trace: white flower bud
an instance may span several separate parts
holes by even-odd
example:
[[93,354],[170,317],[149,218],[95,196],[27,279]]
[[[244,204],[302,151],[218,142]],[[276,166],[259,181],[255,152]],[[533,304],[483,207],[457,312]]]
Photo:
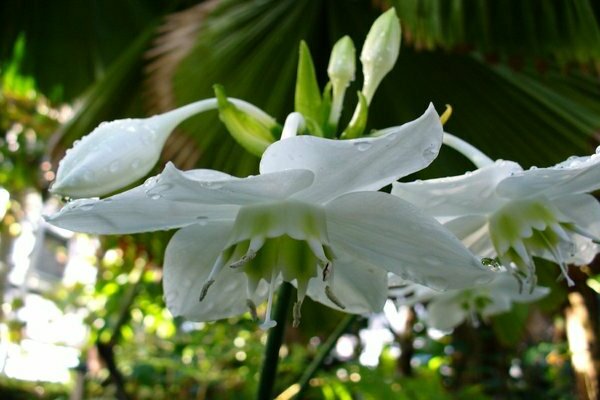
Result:
[[355,78],[356,65],[354,44],[349,36],[345,36],[337,41],[332,50],[327,71],[330,79],[333,91],[333,96],[329,119],[331,125],[336,126],[340,117],[346,89]]
[[[125,119],[102,123],[92,132],[75,143],[59,164],[55,181],[50,191],[54,193],[74,198],[103,196],[133,183],[147,174],[157,162],[166,140],[175,127],[186,119],[198,113],[218,108],[218,100],[213,98],[195,102],[169,112],[143,119]],[[229,99],[232,103],[264,124],[275,124],[274,120],[261,110],[249,103],[236,99]]]
[[401,36],[400,22],[396,15],[394,8],[391,8],[375,21],[370,30],[363,46],[360,58],[363,68],[364,82],[362,90],[369,104],[377,88],[382,80],[392,69],[398,57],[400,48]]
[[148,173],[157,162],[165,141],[173,129],[180,121],[176,114],[168,113],[144,119],[125,119],[102,123],[89,134],[73,144],[59,164],[55,181],[50,191],[54,193],[75,198],[101,196],[117,190],[134,182]]
[[349,36],[345,36],[337,41],[332,50],[327,71],[329,77],[335,90],[337,85],[341,88],[345,88],[354,80],[356,67],[354,44]]

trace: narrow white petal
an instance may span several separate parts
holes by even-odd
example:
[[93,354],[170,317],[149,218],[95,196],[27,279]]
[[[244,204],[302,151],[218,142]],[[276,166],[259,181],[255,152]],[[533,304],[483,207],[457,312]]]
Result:
[[467,311],[463,309],[462,305],[458,298],[454,298],[442,294],[431,301],[427,308],[427,326],[442,330],[450,330],[461,324],[467,318]]
[[[296,192],[310,186],[313,180],[313,172],[306,170],[292,170],[254,176],[241,179],[227,176],[219,180],[216,171],[210,171],[210,178],[207,171],[190,174],[179,170],[172,164],[168,163],[154,186],[148,190],[148,195],[180,202],[190,202],[206,204],[233,204],[240,205],[257,203],[271,200],[287,198]],[[202,179],[207,176],[211,179]]]
[[568,194],[582,193],[591,192],[600,189],[600,155],[596,154],[588,157],[575,157],[549,168],[541,168],[524,171],[506,179],[498,187],[498,193],[503,196],[514,198],[530,196],[544,195],[550,198]]
[[[247,277],[242,271],[224,267],[217,275],[213,284],[209,287],[203,300],[199,302],[199,297],[215,262],[226,244],[232,228],[233,222],[211,222],[204,226],[194,225],[179,230],[173,237],[167,247],[165,257],[163,286],[167,307],[174,316],[182,316],[189,320],[198,321],[209,321],[225,318],[242,314],[248,310],[247,299]],[[264,295],[257,300],[264,300]]]
[[389,194],[377,192],[360,192],[343,196],[327,204],[327,221],[331,242],[334,252],[339,248],[347,253],[402,277],[436,289],[461,288],[483,283],[492,279],[493,274],[482,266],[479,259],[469,252],[461,242],[438,222],[409,203]]
[[[553,199],[553,203],[558,209],[562,216],[561,220],[569,221],[585,232],[596,238],[600,238],[600,204],[594,196],[587,194],[576,194],[572,195],[566,195]],[[581,235],[572,234],[572,240],[575,248],[565,252],[567,262],[582,265],[591,262],[600,249],[598,245],[592,242],[592,240]]]
[[[345,306],[344,312],[357,314],[381,311],[387,298],[387,272],[360,260],[343,256],[332,263],[335,270],[333,281],[330,286],[337,299]],[[325,294],[325,287],[328,283],[323,282],[322,278],[319,276],[310,280],[307,293],[312,299],[332,308],[339,309]]]
[[444,223],[444,227],[451,231],[470,251],[480,257],[487,257],[489,258],[497,256],[490,238],[488,227],[488,221],[486,217],[479,215],[470,215],[457,218]]
[[48,222],[56,226],[74,231],[98,234],[122,234],[171,229],[194,224],[200,224],[215,220],[234,220],[240,206],[228,205],[207,205],[196,203],[179,203],[166,200],[161,197],[152,197],[147,195],[145,185],[130,190],[105,199],[83,199],[73,201],[67,204],[58,212],[45,218]]
[[314,183],[308,188],[296,194],[294,197],[325,202],[345,193],[357,191],[377,190],[402,177],[422,169],[431,163],[438,153],[441,143],[443,131],[437,114],[431,105],[424,114],[418,119],[395,128],[390,128],[388,133],[380,137],[349,140],[332,140],[309,136],[299,136],[276,142],[267,148],[261,161],[260,170],[262,174],[295,169],[310,169],[315,175]]
[[430,215],[444,217],[453,217],[465,215],[485,214],[495,211],[507,201],[496,195],[496,188],[499,183],[514,173],[522,170],[518,164],[507,161],[498,161],[493,164],[477,170],[459,176],[406,183],[402,182],[393,184],[392,194],[397,196],[416,205]]

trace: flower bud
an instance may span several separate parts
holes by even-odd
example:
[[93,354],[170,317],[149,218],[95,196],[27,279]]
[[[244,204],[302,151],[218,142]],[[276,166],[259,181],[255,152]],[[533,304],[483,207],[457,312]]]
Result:
[[89,134],[74,143],[72,148],[67,151],[65,156],[59,163],[55,182],[50,190],[54,193],[74,198],[103,196],[134,182],[148,173],[157,162],[163,146],[170,133],[182,119],[178,109],[174,111],[144,119],[123,119],[102,123]]
[[258,119],[256,115],[240,108],[227,98],[223,87],[219,85],[214,85],[214,90],[218,102],[219,116],[222,121],[233,138],[250,153],[260,157],[269,145],[275,141],[273,134],[275,132],[280,132],[281,128],[273,119],[267,120],[263,118]]
[[354,80],[356,68],[354,44],[349,36],[345,36],[337,41],[332,50],[328,66],[327,72],[335,91],[336,86],[344,89]]
[[333,93],[332,105],[329,116],[329,123],[335,126],[337,125],[341,112],[346,89],[355,78],[356,65],[355,56],[355,49],[352,41],[349,36],[345,36],[337,41],[332,50],[327,71],[332,85]]
[[360,58],[363,68],[364,82],[362,90],[369,104],[377,88],[382,80],[392,69],[398,57],[400,48],[401,34],[400,22],[396,15],[394,8],[391,8],[375,21],[370,30],[364,43]]

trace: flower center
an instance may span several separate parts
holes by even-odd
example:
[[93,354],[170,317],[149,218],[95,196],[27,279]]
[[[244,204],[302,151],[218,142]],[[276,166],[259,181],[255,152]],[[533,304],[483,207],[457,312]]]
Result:
[[516,266],[517,277],[525,278],[531,292],[536,285],[535,267],[532,255],[541,256],[550,255],[560,267],[563,274],[569,284],[573,284],[567,272],[564,253],[573,246],[572,241],[567,232],[572,230],[571,225],[552,204],[548,199],[542,197],[538,198],[511,201],[491,216],[489,225],[490,237],[501,261],[508,266],[512,265]]
[[321,268],[323,279],[327,284],[324,292],[334,303],[343,308],[329,287],[333,277],[333,262],[335,257],[329,245],[325,214],[322,207],[287,199],[280,201],[242,207],[237,215],[229,242],[217,260],[200,294],[200,302],[204,298],[209,288],[222,268],[226,267],[238,269],[248,277],[247,297],[250,310],[255,316],[255,306],[252,300],[262,279],[269,285],[266,317],[262,327],[269,328],[276,324],[270,317],[273,293],[279,279],[296,284],[298,294],[297,301],[293,308],[294,325],[299,324],[301,304],[306,294],[310,279],[316,277]]

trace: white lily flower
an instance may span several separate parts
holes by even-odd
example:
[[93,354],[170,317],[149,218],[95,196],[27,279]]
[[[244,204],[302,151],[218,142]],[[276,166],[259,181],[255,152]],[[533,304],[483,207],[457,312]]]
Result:
[[399,279],[390,280],[392,284],[390,292],[390,296],[395,299],[397,305],[413,305],[417,303],[427,302],[427,315],[425,321],[429,327],[447,331],[456,327],[468,319],[476,325],[481,318],[485,321],[492,316],[510,311],[513,303],[527,303],[536,301],[548,294],[550,290],[544,287],[536,287],[531,293],[522,291],[518,282],[511,273],[505,270],[496,274],[491,282],[465,289],[451,290],[440,292],[419,284],[403,281]]
[[[143,232],[162,229],[181,228],[172,238],[166,250],[164,270],[164,287],[167,306],[173,314],[199,321],[215,320],[241,314],[249,308],[253,313],[258,302],[269,300],[264,327],[274,326],[270,314],[273,292],[281,280],[294,283],[298,289],[298,301],[294,308],[295,324],[299,321],[301,304],[305,294],[326,305],[353,313],[381,310],[387,295],[387,272],[440,289],[453,288],[491,280],[493,275],[443,226],[407,202],[385,193],[374,192],[399,178],[428,166],[438,153],[442,138],[442,129],[437,114],[431,105],[421,118],[398,127],[381,137],[341,141],[308,136],[293,136],[276,142],[267,148],[260,162],[260,175],[238,178],[213,170],[179,171],[169,163],[161,175],[132,190],[101,200],[84,199],[69,203],[58,213],[47,218],[52,224],[72,230],[103,234]],[[298,126],[296,117],[287,120]]]
[[535,285],[535,268],[532,256],[542,257],[557,262],[570,285],[566,264],[571,263],[581,265],[590,262],[599,250],[597,245],[600,234],[600,206],[595,198],[587,193],[600,189],[600,155],[596,154],[586,157],[573,157],[552,167],[524,169],[514,162],[500,160],[493,162],[473,148],[447,143],[461,140],[451,136],[443,141],[468,156],[480,168],[460,176],[407,183],[395,183],[392,193],[418,206],[428,214],[453,225],[450,229],[462,231],[469,247],[486,256],[497,255],[505,266],[515,266],[520,275],[524,275],[529,281],[530,289]]

